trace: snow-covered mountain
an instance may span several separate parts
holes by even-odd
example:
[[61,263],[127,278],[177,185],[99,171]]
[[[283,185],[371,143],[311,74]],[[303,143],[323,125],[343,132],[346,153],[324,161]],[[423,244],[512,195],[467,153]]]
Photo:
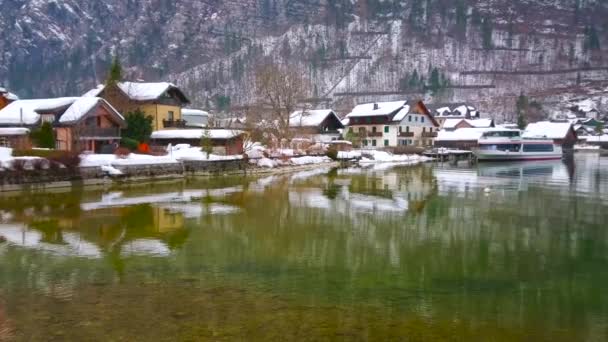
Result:
[[514,110],[515,98],[522,92],[551,108],[571,97],[604,94],[608,85],[608,21],[608,1],[600,0],[216,0],[0,0],[0,83],[23,97],[60,96],[79,94],[102,80],[112,54],[118,54],[131,79],[166,80],[179,83],[199,107],[212,107],[218,104],[244,105],[252,100],[250,83],[255,66],[266,59],[286,64],[311,79],[310,98],[321,106],[347,109],[357,102],[415,96],[442,103],[466,101],[477,105],[485,114],[509,116]]

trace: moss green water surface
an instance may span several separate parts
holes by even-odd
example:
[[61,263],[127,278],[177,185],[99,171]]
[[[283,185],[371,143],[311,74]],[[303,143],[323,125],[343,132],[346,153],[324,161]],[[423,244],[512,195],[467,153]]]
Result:
[[294,174],[259,178],[224,178],[112,188],[0,195],[0,271],[0,341],[172,341],[231,340],[479,341],[603,341],[608,339],[608,159],[584,154],[570,161],[520,164],[481,164],[475,167],[438,165],[377,167],[365,169],[318,169]]

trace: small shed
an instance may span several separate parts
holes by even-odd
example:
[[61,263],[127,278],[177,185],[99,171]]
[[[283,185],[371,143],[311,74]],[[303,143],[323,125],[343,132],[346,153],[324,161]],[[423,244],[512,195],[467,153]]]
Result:
[[451,148],[458,149],[469,150],[477,146],[479,139],[488,129],[480,128],[461,128],[453,131],[442,130],[438,132],[438,135],[434,142],[435,147]]
[[244,144],[245,132],[240,130],[220,129],[183,129],[181,130],[166,130],[156,131],[152,133],[151,138],[152,145],[161,146],[184,144],[188,144],[192,146],[201,146],[201,141],[203,137],[208,137],[213,147],[213,153],[220,155],[239,155],[244,153]]
[[0,129],[0,147],[7,147],[19,150],[24,150],[31,149],[32,146],[30,136],[29,137],[30,130],[26,128],[20,127],[5,127]]

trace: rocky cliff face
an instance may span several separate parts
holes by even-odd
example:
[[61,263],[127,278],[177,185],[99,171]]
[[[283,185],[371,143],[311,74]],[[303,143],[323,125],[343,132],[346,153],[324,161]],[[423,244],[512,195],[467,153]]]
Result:
[[118,53],[131,79],[175,81],[187,91],[198,106],[211,107],[231,101],[234,106],[252,101],[250,85],[255,65],[267,59],[286,64],[311,79],[310,98],[321,106],[347,109],[355,103],[370,100],[385,100],[414,96],[437,102],[467,101],[478,105],[486,114],[509,117],[514,108],[515,98],[522,92],[552,108],[566,98],[603,93],[608,85],[608,57],[604,51],[608,47],[607,2],[600,0],[304,0],[143,0],[139,1],[49,0],[0,0],[0,81],[22,96],[53,96],[77,94],[103,80],[110,56]]

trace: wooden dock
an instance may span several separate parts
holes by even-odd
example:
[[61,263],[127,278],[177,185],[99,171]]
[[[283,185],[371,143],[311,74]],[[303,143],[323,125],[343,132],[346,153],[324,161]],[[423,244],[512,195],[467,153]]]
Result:
[[423,155],[434,159],[439,162],[443,163],[448,162],[454,164],[456,164],[461,161],[466,161],[472,164],[476,162],[476,158],[472,151],[462,150],[454,150],[443,148],[436,148],[424,152]]

